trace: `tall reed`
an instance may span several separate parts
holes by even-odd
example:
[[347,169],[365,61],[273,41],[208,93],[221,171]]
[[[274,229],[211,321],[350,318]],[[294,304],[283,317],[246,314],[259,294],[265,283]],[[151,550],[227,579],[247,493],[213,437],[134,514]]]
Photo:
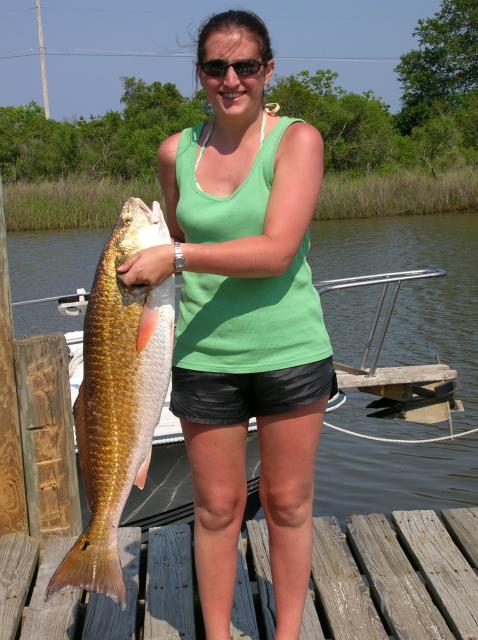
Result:
[[[329,174],[325,178],[322,193],[315,217],[322,219],[358,218],[378,216],[424,214],[471,210],[478,211],[478,172],[470,167],[450,171],[436,177],[403,171],[387,175],[371,175],[359,177]],[[112,225],[124,201],[130,196],[139,196],[148,204],[161,198],[160,186],[154,181],[136,180],[124,181],[110,178],[98,181],[77,177],[70,177],[55,182],[21,183],[8,184],[4,186],[4,200],[7,230],[12,231],[108,227]]]
[[435,176],[402,171],[385,175],[372,174],[361,177],[349,177],[342,175],[328,175],[325,179],[316,215],[320,219],[362,218],[380,216],[428,214],[473,210],[478,212],[478,171],[470,167],[465,167]]
[[151,181],[137,180],[124,181],[110,178],[95,181],[87,178],[69,177],[54,182],[48,181],[33,183],[20,182],[4,185],[4,203],[7,231],[57,230],[81,228],[88,229],[110,227],[118,214],[124,201],[131,196],[139,197],[149,204],[161,198],[160,186],[153,178]]

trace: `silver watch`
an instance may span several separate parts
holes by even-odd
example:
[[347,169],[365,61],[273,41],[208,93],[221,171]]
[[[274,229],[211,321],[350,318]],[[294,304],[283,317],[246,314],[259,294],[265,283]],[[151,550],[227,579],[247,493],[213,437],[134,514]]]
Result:
[[182,250],[180,242],[174,242],[175,252],[175,258],[174,263],[175,269],[175,273],[178,274],[182,273],[185,265],[185,259]]

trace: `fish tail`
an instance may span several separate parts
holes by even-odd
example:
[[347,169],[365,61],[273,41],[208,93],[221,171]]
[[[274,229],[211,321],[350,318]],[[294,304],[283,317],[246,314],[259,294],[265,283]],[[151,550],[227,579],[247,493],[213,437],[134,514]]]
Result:
[[126,603],[126,591],[117,547],[100,547],[89,539],[88,530],[86,530],[76,541],[51,578],[46,590],[45,601],[55,593],[70,587],[75,588],[81,588],[107,595],[118,601],[124,610]]

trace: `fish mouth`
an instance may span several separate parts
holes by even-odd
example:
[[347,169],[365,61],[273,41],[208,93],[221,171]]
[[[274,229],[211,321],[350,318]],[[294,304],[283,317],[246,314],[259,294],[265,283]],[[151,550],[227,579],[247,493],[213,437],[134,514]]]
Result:
[[160,222],[160,218],[161,210],[158,202],[153,202],[152,209],[151,209],[139,198],[135,198],[137,205],[140,209],[145,215],[147,219],[150,224],[156,224]]
[[155,201],[154,201],[150,210],[148,207],[148,217],[149,221],[153,224],[158,224],[161,222],[162,218],[162,213],[161,208],[159,202]]

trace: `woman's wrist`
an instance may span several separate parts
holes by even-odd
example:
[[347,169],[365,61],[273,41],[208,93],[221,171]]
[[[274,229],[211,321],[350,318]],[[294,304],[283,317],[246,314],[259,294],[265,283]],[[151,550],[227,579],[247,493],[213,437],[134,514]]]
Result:
[[185,257],[183,251],[183,244],[175,240],[174,245],[174,273],[177,275],[181,274],[185,267]]

